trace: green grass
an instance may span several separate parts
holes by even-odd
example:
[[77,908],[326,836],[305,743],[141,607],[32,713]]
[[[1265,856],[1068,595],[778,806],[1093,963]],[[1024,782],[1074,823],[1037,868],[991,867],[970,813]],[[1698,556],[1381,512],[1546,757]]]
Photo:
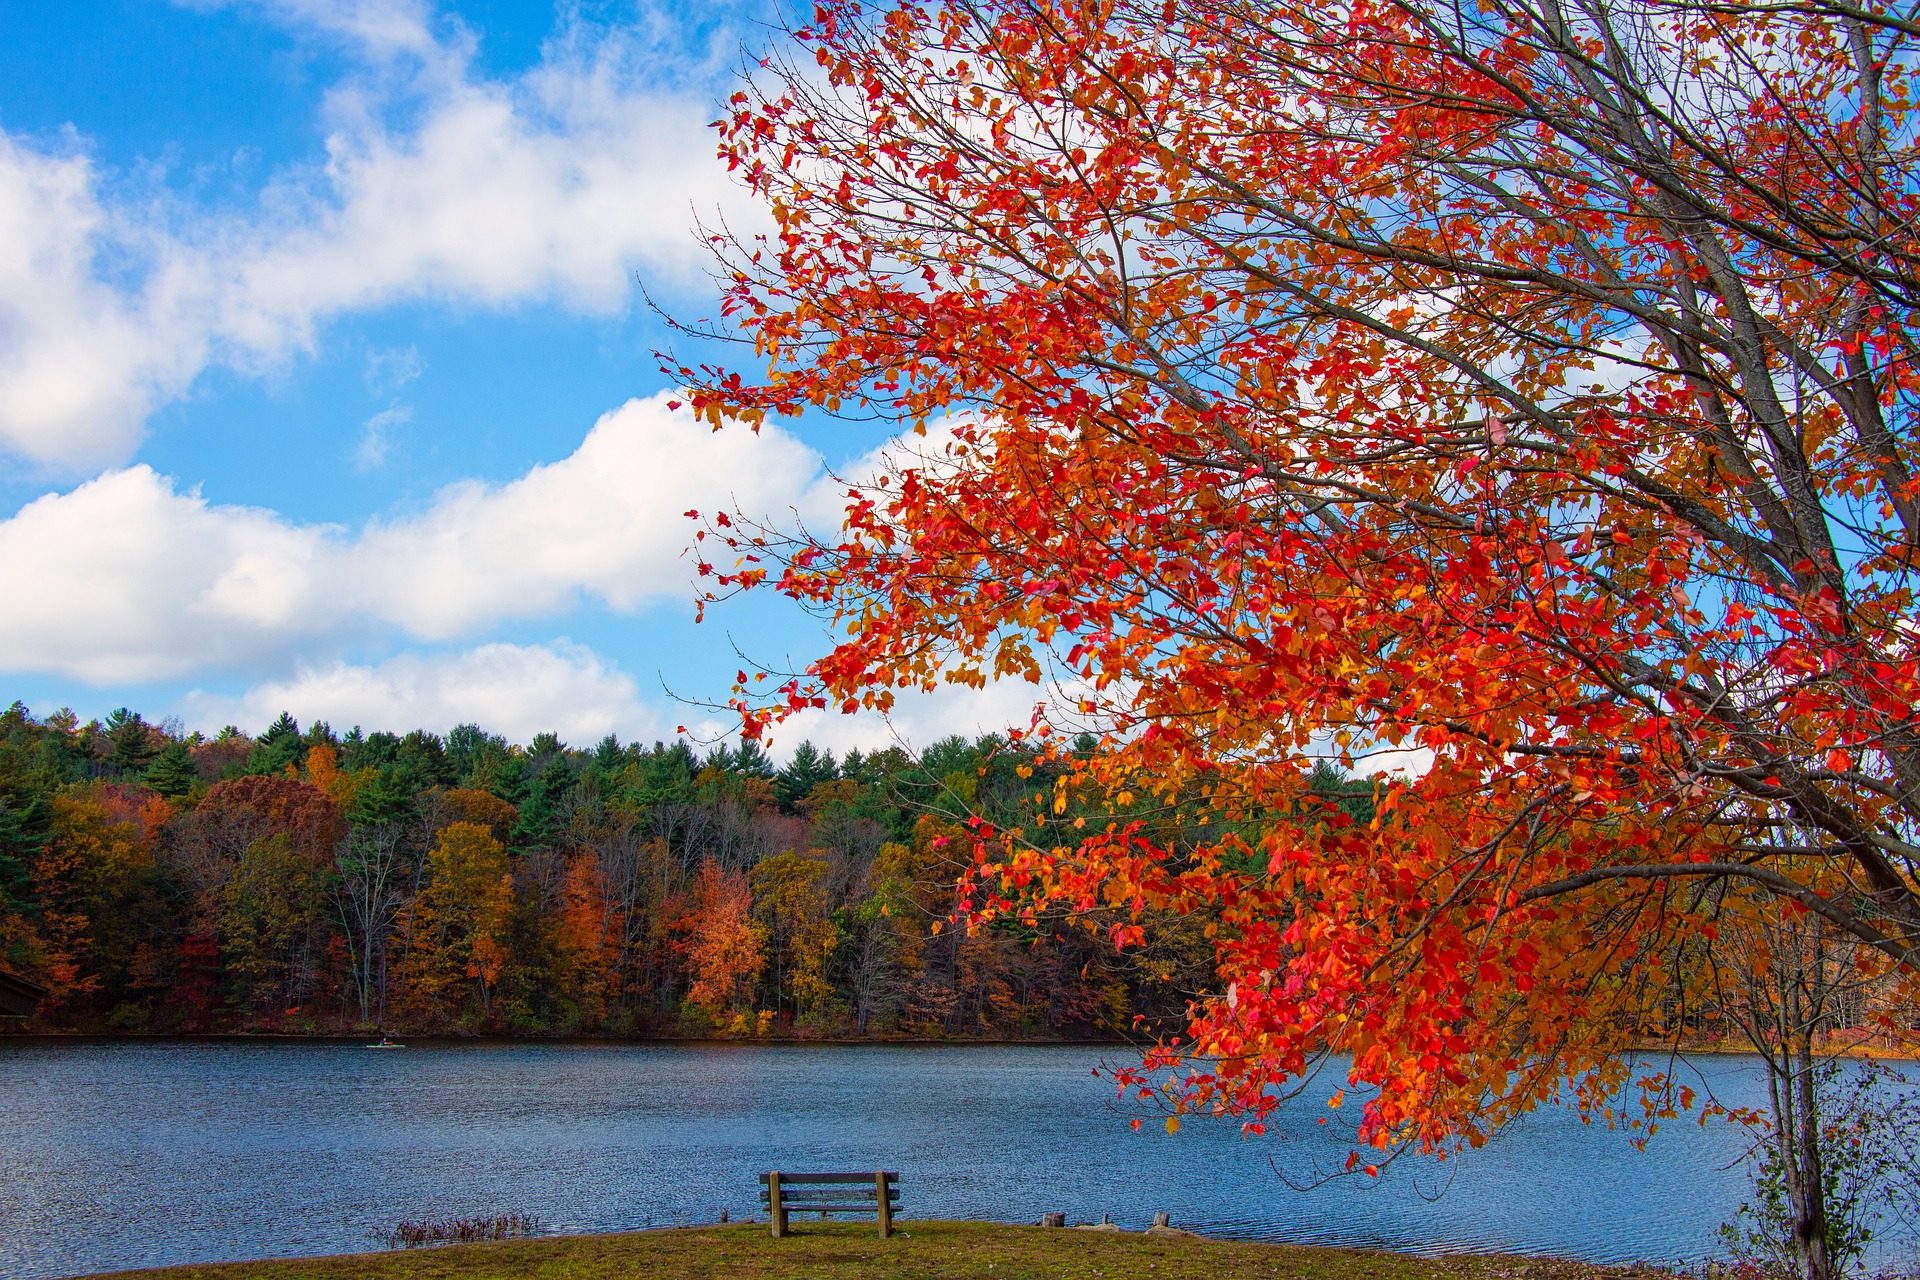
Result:
[[894,1238],[881,1242],[870,1225],[843,1224],[796,1226],[796,1235],[774,1241],[764,1225],[736,1225],[591,1236],[556,1237],[323,1258],[189,1266],[115,1274],[163,1280],[600,1280],[655,1276],[711,1280],[1183,1280],[1618,1280],[1666,1273],[1609,1268],[1555,1259],[1511,1257],[1419,1258],[1407,1255],[1118,1232],[918,1221],[902,1223]]

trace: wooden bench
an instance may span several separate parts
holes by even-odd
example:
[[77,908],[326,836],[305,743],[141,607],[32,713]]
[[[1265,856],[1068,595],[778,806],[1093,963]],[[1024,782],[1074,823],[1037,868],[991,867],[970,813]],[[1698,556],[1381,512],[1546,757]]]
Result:
[[876,1213],[879,1238],[885,1239],[891,1235],[892,1217],[900,1196],[897,1173],[881,1171],[866,1173],[783,1173],[778,1171],[759,1175],[764,1189],[773,1238],[787,1236],[789,1212],[818,1212],[823,1219],[833,1213]]

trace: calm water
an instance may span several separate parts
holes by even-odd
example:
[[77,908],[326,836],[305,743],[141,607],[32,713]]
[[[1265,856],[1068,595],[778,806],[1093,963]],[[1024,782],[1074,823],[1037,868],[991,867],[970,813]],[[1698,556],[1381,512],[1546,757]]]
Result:
[[[1137,1133],[1091,1070],[1103,1051],[1078,1047],[416,1046],[397,1053],[330,1045],[0,1043],[0,1277],[43,1277],[177,1262],[356,1251],[397,1219],[525,1211],[559,1232],[597,1231],[750,1216],[760,1170],[897,1168],[907,1216],[1035,1221],[1045,1211],[1139,1227],[1164,1208],[1179,1226],[1237,1236],[1427,1250],[1516,1250],[1615,1260],[1701,1257],[1746,1190],[1736,1133],[1686,1122],[1664,1129],[1647,1152],[1560,1111],[1540,1112],[1487,1148],[1439,1166],[1402,1161],[1377,1182],[1352,1178],[1302,1193],[1281,1180],[1339,1164],[1347,1148],[1318,1121],[1327,1089],[1312,1091],[1261,1139],[1243,1140],[1232,1126],[1193,1122],[1172,1137],[1151,1116]],[[1728,1101],[1758,1100],[1752,1063],[1712,1058],[1700,1065]]]

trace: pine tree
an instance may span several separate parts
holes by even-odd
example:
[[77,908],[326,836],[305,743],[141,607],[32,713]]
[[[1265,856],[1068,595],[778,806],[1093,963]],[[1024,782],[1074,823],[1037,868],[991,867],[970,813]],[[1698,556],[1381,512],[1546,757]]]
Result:
[[831,751],[821,752],[808,740],[799,744],[787,766],[776,775],[774,782],[775,794],[783,810],[792,811],[820,784],[841,776]]
[[284,773],[290,768],[297,768],[303,763],[307,746],[302,740],[299,726],[290,713],[283,711],[275,722],[255,741],[253,750],[248,760],[248,772],[261,775],[275,775]]
[[161,795],[171,798],[187,795],[199,779],[189,748],[185,742],[175,739],[164,748],[142,774],[142,780]]
[[150,727],[137,712],[122,706],[111,713],[106,722],[107,737],[111,746],[111,761],[127,774],[137,775],[156,754]]

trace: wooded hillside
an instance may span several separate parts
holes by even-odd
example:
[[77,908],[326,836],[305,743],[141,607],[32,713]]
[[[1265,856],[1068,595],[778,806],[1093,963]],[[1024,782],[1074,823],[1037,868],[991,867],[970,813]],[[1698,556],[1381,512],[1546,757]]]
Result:
[[1147,946],[1116,954],[1093,919],[979,931],[945,928],[973,843],[961,837],[968,810],[1015,813],[1055,767],[1004,741],[948,739],[914,760],[899,750],[838,760],[803,743],[783,769],[752,744],[699,754],[685,743],[623,744],[611,736],[585,751],[543,734],[525,748],[468,725],[446,734],[338,733],[284,717],[256,739],[231,728],[211,738],[152,724],[130,710],[84,725],[66,711],[38,718],[17,702],[0,717],[0,964],[50,987],[38,1027],[96,1032],[341,1032],[356,1028],[456,1034],[1082,1037],[1164,1029],[1206,983],[1213,952],[1201,920],[1164,921]]

